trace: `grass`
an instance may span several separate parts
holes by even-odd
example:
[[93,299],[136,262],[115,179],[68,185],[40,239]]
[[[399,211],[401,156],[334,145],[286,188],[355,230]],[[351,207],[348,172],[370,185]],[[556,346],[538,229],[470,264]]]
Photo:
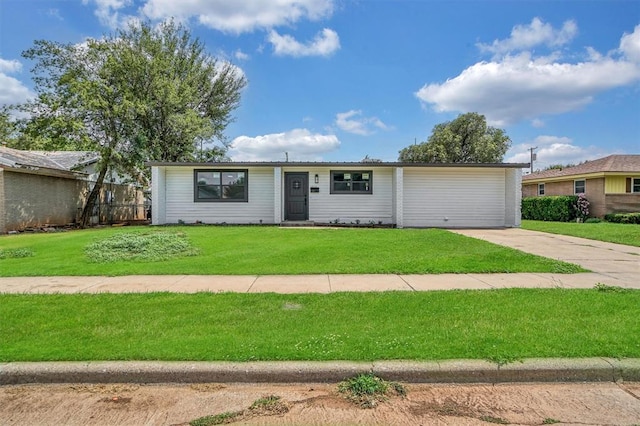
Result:
[[521,227],[525,229],[572,236],[614,243],[640,247],[640,226],[632,224],[623,224],[603,222],[597,223],[552,222],[527,220],[523,220]]
[[[395,359],[425,360],[462,359],[512,360],[534,357],[640,357],[640,322],[638,318],[640,290],[610,291],[591,289],[502,289],[485,291],[461,291],[305,294],[268,294],[208,293],[186,294],[162,293],[132,294],[0,294],[0,361],[184,360],[231,361],[269,360],[344,360],[365,361]],[[301,307],[295,310],[286,309],[291,304]]]
[[378,403],[386,400],[388,395],[392,393],[401,396],[406,396],[406,388],[400,383],[386,381],[381,378],[376,376],[372,373],[367,374],[360,374],[354,377],[348,379],[342,382],[338,386],[338,391],[343,394],[351,401],[363,408],[374,408]]
[[[168,275],[172,274],[203,275],[215,274],[250,275],[342,273],[348,274],[367,273],[480,273],[503,272],[543,272],[572,273],[585,271],[578,266],[533,255],[439,229],[283,229],[275,227],[243,227],[177,226],[157,228],[142,227],[112,228],[45,234],[13,235],[0,237],[0,245],[3,250],[27,250],[33,255],[27,259],[15,258],[0,259],[0,276],[119,275],[151,274]],[[157,234],[186,244],[182,249],[167,256],[156,253],[141,255],[139,251],[161,246],[165,243],[148,244],[137,240],[149,240]],[[98,260],[90,253],[99,253],[102,247],[110,261]],[[116,246],[116,250],[113,254],[108,248]]]

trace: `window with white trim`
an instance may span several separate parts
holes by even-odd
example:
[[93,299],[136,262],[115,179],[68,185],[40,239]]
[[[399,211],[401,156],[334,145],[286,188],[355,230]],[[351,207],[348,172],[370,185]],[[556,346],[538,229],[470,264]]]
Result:
[[632,178],[632,192],[635,193],[640,193],[640,178]]
[[330,171],[331,181],[330,193],[335,194],[372,194],[372,170],[366,171]]
[[194,202],[248,202],[248,170],[213,169],[198,169],[194,171]]
[[587,192],[586,191],[586,181],[584,180],[575,180],[574,183],[574,194],[576,195]]
[[540,183],[539,185],[538,183],[538,195],[541,196],[545,195],[545,185],[544,183]]

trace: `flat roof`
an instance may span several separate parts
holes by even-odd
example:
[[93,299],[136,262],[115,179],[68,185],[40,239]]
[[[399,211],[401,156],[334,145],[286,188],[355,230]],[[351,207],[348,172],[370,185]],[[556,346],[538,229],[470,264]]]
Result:
[[232,167],[364,167],[368,168],[387,167],[450,167],[473,168],[530,168],[530,163],[424,163],[402,162],[297,162],[293,161],[285,162],[281,161],[271,162],[237,162],[232,161],[228,162],[146,162],[145,165],[151,167],[174,167],[178,166],[199,167],[223,166]]

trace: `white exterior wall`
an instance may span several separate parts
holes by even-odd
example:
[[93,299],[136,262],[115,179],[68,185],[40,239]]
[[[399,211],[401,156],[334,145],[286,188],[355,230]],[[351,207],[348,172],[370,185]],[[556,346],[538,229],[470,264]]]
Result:
[[393,180],[393,205],[394,211],[393,220],[398,228],[404,228],[404,213],[403,209],[404,199],[403,185],[404,177],[404,170],[401,166],[395,169]]
[[[381,222],[385,224],[393,223],[393,168],[371,167],[343,167],[337,166],[332,168],[282,167],[283,174],[287,172],[309,172],[309,187],[319,187],[319,193],[309,193],[309,221],[328,223],[337,220],[342,223],[350,223],[359,220],[363,225],[372,221],[376,223]],[[356,170],[371,171],[373,176],[372,185],[373,194],[330,194],[330,174],[331,170]],[[319,184],[315,183],[315,174],[319,176]],[[284,194],[283,192],[282,205],[284,210]]]
[[404,172],[403,197],[404,227],[500,227],[505,226],[505,169],[477,168],[415,168],[405,167]]
[[151,196],[152,200],[152,224],[155,225],[167,224],[166,215],[166,208],[167,204],[166,191],[166,168],[154,166],[152,169],[152,175],[151,179],[152,185],[152,192]]
[[505,203],[505,226],[510,227],[519,227],[521,224],[521,204],[522,192],[521,188],[522,174],[522,169],[505,169],[506,180]]
[[[217,164],[210,168],[234,170],[248,170],[248,202],[194,202],[194,169],[207,169],[207,166],[193,167],[170,167],[166,169],[166,223],[177,223],[181,220],[187,223],[194,223],[198,221],[207,224],[225,223],[242,224],[274,224],[274,181],[273,168],[257,168],[235,167],[231,164]],[[155,181],[153,185],[154,191],[156,186]]]
[[[338,220],[342,223],[393,223],[400,227],[489,227],[520,226],[521,170],[504,168],[428,167],[339,167],[243,167],[230,164],[216,164],[214,168],[248,170],[248,202],[194,202],[194,169],[206,169],[206,166],[153,166],[152,171],[152,223],[157,225],[182,221],[190,223],[268,224],[279,223],[284,220],[284,173],[289,172],[307,172],[309,176],[309,187],[319,187],[319,192],[309,192],[309,221],[328,223]],[[330,194],[330,170],[369,170],[373,172],[372,194]],[[316,173],[320,182],[314,182]]]

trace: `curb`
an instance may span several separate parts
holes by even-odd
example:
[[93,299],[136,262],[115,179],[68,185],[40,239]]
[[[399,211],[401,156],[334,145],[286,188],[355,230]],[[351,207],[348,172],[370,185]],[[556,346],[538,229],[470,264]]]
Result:
[[313,362],[296,361],[290,362],[152,362],[135,361],[119,362],[115,361],[97,362],[20,362],[0,364],[0,385],[74,383],[335,383],[361,373],[374,373],[383,379],[411,383],[506,383],[529,382],[612,382],[627,381],[640,382],[640,359],[583,358],[579,359],[528,359],[503,365],[481,360],[405,361],[347,362],[343,361]]

